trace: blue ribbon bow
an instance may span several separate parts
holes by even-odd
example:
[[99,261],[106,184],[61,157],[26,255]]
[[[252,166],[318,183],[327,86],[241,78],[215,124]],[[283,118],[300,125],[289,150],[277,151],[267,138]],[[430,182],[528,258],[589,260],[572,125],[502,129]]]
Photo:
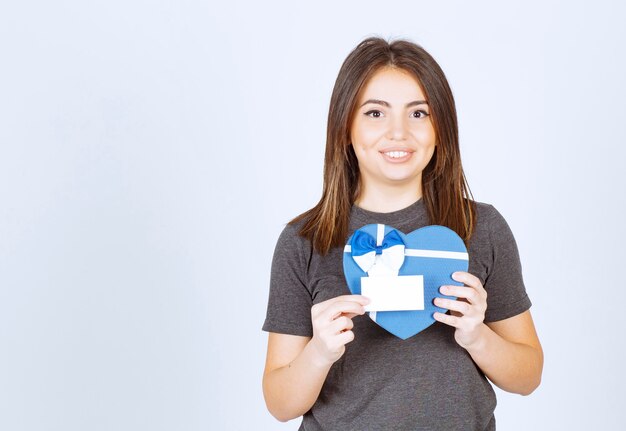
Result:
[[393,271],[397,272],[402,265],[404,260],[404,253],[405,245],[401,237],[396,230],[392,230],[383,237],[380,246],[376,239],[366,232],[358,230],[354,234],[351,241],[351,254],[354,260],[357,264],[364,272],[368,272],[376,262],[376,256],[381,254],[380,261]]

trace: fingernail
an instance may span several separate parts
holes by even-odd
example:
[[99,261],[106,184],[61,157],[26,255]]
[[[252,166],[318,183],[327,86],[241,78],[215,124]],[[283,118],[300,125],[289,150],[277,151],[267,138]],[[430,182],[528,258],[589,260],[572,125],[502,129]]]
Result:
[[448,290],[447,286],[441,286],[440,288],[440,292],[442,293],[446,293]]

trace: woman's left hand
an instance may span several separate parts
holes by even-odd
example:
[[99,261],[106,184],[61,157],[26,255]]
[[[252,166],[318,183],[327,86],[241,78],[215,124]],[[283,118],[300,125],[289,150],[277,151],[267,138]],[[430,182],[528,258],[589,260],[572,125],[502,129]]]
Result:
[[452,274],[452,278],[457,281],[462,282],[466,285],[462,286],[447,285],[441,286],[440,291],[444,295],[457,297],[457,300],[453,300],[439,297],[435,298],[434,303],[436,306],[450,310],[450,315],[437,312],[434,313],[435,320],[456,328],[455,333],[455,340],[462,347],[466,349],[474,345],[480,339],[484,325],[485,312],[487,308],[487,293],[479,279],[475,276],[466,272],[459,271]]

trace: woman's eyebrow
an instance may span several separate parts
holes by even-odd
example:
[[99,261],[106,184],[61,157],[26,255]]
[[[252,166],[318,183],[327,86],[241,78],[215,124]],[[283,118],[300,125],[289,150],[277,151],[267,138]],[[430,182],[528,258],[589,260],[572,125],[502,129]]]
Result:
[[[391,107],[391,105],[387,102],[382,100],[374,99],[369,99],[361,105],[361,107],[369,103],[379,104],[387,107]],[[428,102],[424,100],[415,100],[417,101],[413,101],[406,104],[405,107],[410,107],[419,105],[424,104],[428,105]]]

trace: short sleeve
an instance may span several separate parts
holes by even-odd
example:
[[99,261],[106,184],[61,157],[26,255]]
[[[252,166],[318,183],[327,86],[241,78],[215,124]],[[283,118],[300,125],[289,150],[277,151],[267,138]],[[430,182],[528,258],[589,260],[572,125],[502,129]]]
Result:
[[517,245],[511,229],[504,218],[494,207],[490,205],[489,225],[489,234],[492,247],[492,260],[484,285],[488,294],[487,299],[488,304],[485,316],[485,322],[502,320],[519,314],[529,309],[532,305],[526,291],[523,279],[521,263]]
[[306,240],[298,235],[296,227],[287,224],[279,237],[274,252],[271,269],[269,293],[266,316],[262,329],[264,331],[311,337],[313,333],[311,319],[312,296],[307,287],[306,269],[308,260],[305,254],[305,246]]

